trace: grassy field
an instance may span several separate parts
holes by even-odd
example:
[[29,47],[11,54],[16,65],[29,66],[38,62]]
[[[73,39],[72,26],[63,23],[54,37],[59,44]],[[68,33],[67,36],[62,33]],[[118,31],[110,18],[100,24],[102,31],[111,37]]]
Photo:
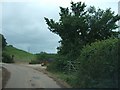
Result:
[[30,62],[30,61],[35,59],[35,55],[22,50],[16,48],[10,45],[5,47],[5,51],[3,52],[5,52],[11,56],[14,55],[14,61],[17,62]]

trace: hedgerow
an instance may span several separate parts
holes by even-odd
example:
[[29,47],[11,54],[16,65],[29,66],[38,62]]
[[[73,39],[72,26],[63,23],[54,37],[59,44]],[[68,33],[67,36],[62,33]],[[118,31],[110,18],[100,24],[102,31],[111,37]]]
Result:
[[117,49],[120,49],[120,41],[116,38],[111,38],[106,40],[100,41],[98,41],[89,45],[84,46],[84,48],[82,49],[80,57],[78,59],[79,63],[80,62],[77,78],[77,82],[76,87],[89,88],[113,88],[118,87],[118,67],[119,61],[118,63],[119,58],[120,57],[118,57],[120,53],[118,53],[119,50]]

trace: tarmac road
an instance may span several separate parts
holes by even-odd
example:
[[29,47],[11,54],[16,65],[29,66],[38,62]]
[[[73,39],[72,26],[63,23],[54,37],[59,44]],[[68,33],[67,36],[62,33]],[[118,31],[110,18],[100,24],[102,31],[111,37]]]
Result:
[[9,64],[3,64],[2,66],[6,68],[11,74],[10,78],[7,83],[5,87],[6,88],[61,88],[54,80],[41,72],[35,70],[31,68],[23,66],[24,65]]

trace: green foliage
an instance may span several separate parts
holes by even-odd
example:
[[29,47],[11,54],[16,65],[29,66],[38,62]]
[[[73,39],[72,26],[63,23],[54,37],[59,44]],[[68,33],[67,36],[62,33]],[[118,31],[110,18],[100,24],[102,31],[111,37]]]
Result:
[[60,7],[60,14],[59,12],[60,18],[58,22],[56,22],[52,19],[45,18],[45,20],[47,24],[50,31],[60,36],[61,38],[61,42],[60,40],[61,46],[56,49],[58,49],[58,53],[62,55],[67,55],[68,57],[68,59],[76,60],[77,56],[78,58],[78,53],[80,53],[81,48],[85,45],[89,43],[95,42],[97,40],[102,40],[107,39],[112,36],[117,37],[118,33],[116,30],[116,32],[112,30],[117,28],[116,22],[120,19],[120,16],[116,15],[113,14],[115,13],[110,10],[112,9],[101,10],[103,9],[95,9],[95,7],[89,7],[87,10],[85,3],[79,2],[75,3],[71,2],[71,6],[70,10],[67,6],[67,8]]
[[[1,52],[0,54],[3,54],[1,55],[0,58],[1,58],[2,55],[2,61],[2,62],[7,63],[14,63],[14,59],[12,55],[11,56],[5,52],[5,48],[7,44],[5,37],[1,34],[0,35],[0,50],[3,50],[2,51],[2,53]],[[2,48],[2,49],[1,49],[1,48]]]
[[56,60],[57,56],[57,54],[53,54],[44,52],[40,52],[42,53],[35,54],[36,59],[35,57],[35,59],[30,61],[29,64],[39,64],[47,61],[48,62],[52,60],[52,61]]
[[9,55],[11,56],[14,55],[14,58],[15,62],[28,62],[35,59],[35,55],[34,55],[30,53],[16,48],[11,45],[7,46],[6,45],[4,52]]
[[22,50],[16,48],[11,45],[7,45],[6,39],[5,39],[3,35],[0,34],[0,41],[1,39],[0,46],[0,50],[2,46],[2,52],[3,62],[13,62],[11,58],[12,58],[12,55],[14,55],[14,61],[17,62],[29,62],[30,60],[34,60],[35,58],[36,57],[32,54]]
[[47,69],[48,71],[57,72],[64,72],[65,71],[65,67],[67,64],[67,63],[64,57],[58,56],[55,61],[54,61],[50,64],[48,65]]
[[[61,45],[56,49],[58,49],[58,53],[60,56],[57,60],[48,66],[48,70],[55,71],[59,71],[63,72],[64,70],[64,66],[67,65],[67,61],[76,60],[80,61],[79,71],[77,76],[75,77],[78,77],[75,82],[74,86],[83,88],[86,87],[98,88],[99,87],[116,87],[117,83],[117,80],[118,58],[120,55],[118,51],[120,45],[118,45],[118,39],[117,39],[119,32],[113,30],[119,27],[116,24],[117,21],[120,20],[120,16],[117,15],[109,9],[103,10],[99,8],[97,9],[94,7],[89,7],[87,10],[85,3],[79,2],[75,3],[71,2],[71,6],[70,10],[67,6],[67,8],[60,7],[60,14],[59,12],[60,18],[58,22],[57,22],[52,19],[44,18],[48,27],[50,31],[60,36],[61,37],[61,41],[59,41]],[[108,39],[113,36],[115,39]],[[71,81],[73,80],[69,80],[67,81]]]
[[48,54],[45,52],[40,52],[42,53],[36,54],[36,58],[38,58],[36,60],[40,62],[40,63],[45,61],[49,59],[50,58]]
[[2,62],[7,63],[14,63],[14,57],[13,59],[11,55],[10,57],[10,55],[5,53],[4,51],[2,54]]
[[72,73],[72,72],[67,74],[59,72],[53,72],[54,75],[58,78],[68,83],[69,83],[69,85],[73,87],[74,89],[74,87],[77,83],[75,82],[77,81],[76,78],[76,73]]
[[2,48],[4,49],[7,44],[6,40],[2,34]]
[[[117,86],[118,84],[118,68],[119,64],[118,59],[119,61],[118,56],[120,56],[120,54],[118,54],[118,50],[119,52],[120,50],[120,45],[118,45],[118,39],[114,38],[111,38],[106,40],[100,41],[98,41],[89,45],[84,46],[84,48],[82,49],[80,57],[79,56],[78,61],[80,61],[80,64],[78,73],[77,77],[78,77],[77,81],[78,79],[78,86],[76,87],[89,88],[115,88],[119,86]],[[118,49],[119,47],[119,50]]]
[[7,44],[5,37],[1,34],[0,35],[0,47],[2,47],[2,51],[4,49]]

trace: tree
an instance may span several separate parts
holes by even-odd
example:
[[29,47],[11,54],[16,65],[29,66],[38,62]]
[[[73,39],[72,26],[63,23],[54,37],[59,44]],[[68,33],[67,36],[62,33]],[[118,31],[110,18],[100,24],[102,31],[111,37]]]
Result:
[[5,49],[5,48],[7,44],[5,37],[1,34],[0,35],[0,41],[1,39],[0,45],[2,48],[2,62],[7,63],[14,63],[14,57],[13,59],[14,56],[13,55],[11,56],[8,54],[7,53]]
[[58,53],[62,55],[69,55],[67,56],[71,58],[71,56],[77,57],[78,53],[80,53],[81,48],[85,45],[89,43],[89,44],[96,41],[97,40],[103,40],[108,38],[112,36],[115,37],[117,37],[118,33],[117,31],[113,31],[113,29],[119,28],[118,27],[116,24],[116,23],[120,18],[120,16],[116,15],[113,14],[115,13],[110,10],[112,9],[108,9],[104,10],[100,9],[100,8],[96,10],[95,7],[89,7],[87,10],[85,3],[79,2],[76,3],[72,2],[71,1],[71,6],[70,10],[67,6],[67,8],[60,7],[60,14],[59,12],[60,18],[58,22],[56,22],[52,19],[49,19],[45,17],[46,24],[47,24],[50,31],[60,36],[61,38],[61,42],[60,40],[61,46],[56,49],[58,49]]
[[39,52],[41,53],[37,54],[36,53],[37,59],[38,60],[41,62],[43,62],[47,60],[48,59],[47,55],[49,55],[45,52]]
[[4,49],[7,44],[5,37],[1,34],[0,35],[0,39],[2,40],[1,44],[2,42],[1,46],[2,44],[2,51]]

